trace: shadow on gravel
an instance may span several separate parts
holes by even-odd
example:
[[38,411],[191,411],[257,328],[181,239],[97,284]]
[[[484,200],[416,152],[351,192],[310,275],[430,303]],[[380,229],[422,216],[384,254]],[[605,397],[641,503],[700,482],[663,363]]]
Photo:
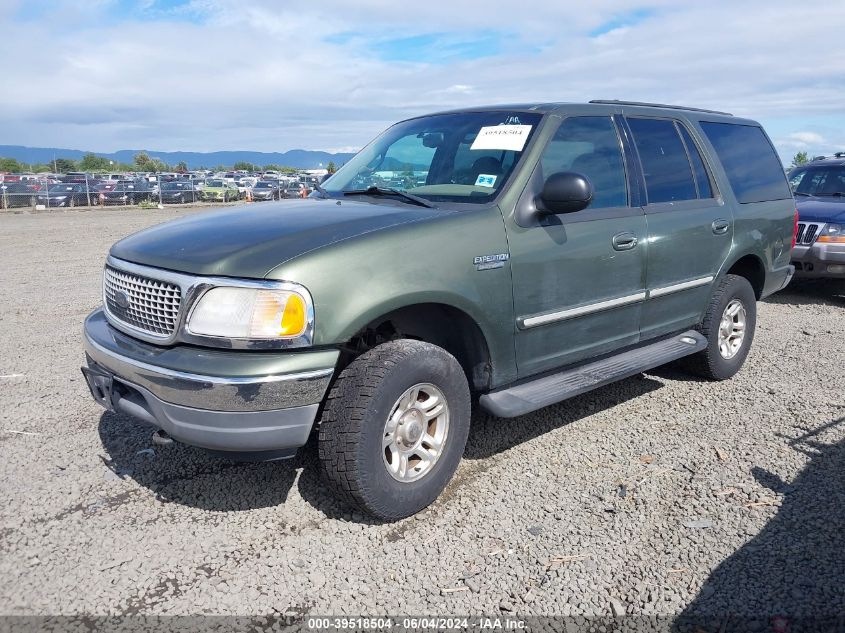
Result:
[[[160,447],[151,445],[152,427],[129,417],[106,411],[100,418],[99,435],[107,455],[104,459],[107,467],[122,477],[128,477],[154,492],[160,500],[213,511],[234,511],[276,506],[285,502],[295,481],[302,498],[329,518],[351,520],[364,524],[379,523],[337,500],[326,488],[321,478],[314,435],[293,459],[271,462],[236,462],[212,455],[200,449],[178,444]],[[660,388],[661,382],[642,375],[613,384],[521,418],[506,421],[475,410],[464,458],[471,460],[483,459],[556,429]]]
[[827,305],[845,307],[845,280],[823,279],[798,279],[792,281],[787,288],[763,300],[764,302],[785,305]]
[[[556,429],[641,396],[662,387],[663,383],[643,375],[640,375],[609,385],[530,414],[512,419],[502,419],[485,413],[477,408],[474,413],[464,458],[472,460],[484,459]],[[690,377],[686,374],[682,374],[684,380]]]
[[213,511],[235,511],[277,506],[285,502],[294,483],[302,460],[299,455],[291,460],[268,462],[236,462],[212,455],[203,450],[176,443],[166,446],[155,446],[151,444],[152,427],[128,417],[110,412],[103,412],[98,429],[100,438],[107,455],[103,462],[120,477],[128,477],[154,492],[160,500]]
[[790,447],[809,456],[810,462],[793,482],[785,482],[776,475],[757,467],[752,472],[758,482],[784,498],[779,510],[758,535],[717,567],[706,581],[698,595],[676,621],[676,630],[702,632],[751,630],[812,631],[842,630],[845,625],[845,461],[845,440],[830,444],[821,443],[818,438],[823,432],[845,425],[845,416],[789,441]]

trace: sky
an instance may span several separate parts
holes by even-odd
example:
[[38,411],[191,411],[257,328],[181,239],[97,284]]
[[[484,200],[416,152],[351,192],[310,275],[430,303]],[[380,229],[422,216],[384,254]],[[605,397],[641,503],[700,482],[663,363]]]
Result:
[[786,165],[799,150],[814,155],[845,151],[845,54],[839,44],[845,25],[845,2],[801,3],[794,0],[688,2],[684,0],[567,2],[435,0],[413,3],[394,0],[321,0],[313,2],[273,0],[0,0],[0,54],[4,60],[0,83],[0,144],[71,148],[107,152],[125,149],[201,151],[232,150],[281,151],[296,149],[355,151],[394,121],[432,111],[486,104],[617,99],[680,104],[725,111],[762,121]]

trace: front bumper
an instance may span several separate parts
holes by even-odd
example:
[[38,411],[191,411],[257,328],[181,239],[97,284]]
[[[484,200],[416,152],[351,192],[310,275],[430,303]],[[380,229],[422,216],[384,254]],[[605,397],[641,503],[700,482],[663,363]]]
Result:
[[106,408],[127,414],[158,427],[180,442],[212,450],[279,458],[293,455],[297,448],[305,444],[313,426],[319,406],[329,385],[339,354],[338,350],[291,352],[250,352],[213,350],[190,346],[159,347],[134,339],[110,326],[101,308],[85,319],[84,335],[87,366],[82,369],[95,400]]
[[802,278],[845,278],[845,244],[827,243],[820,243],[816,242],[809,246],[797,245],[793,248],[792,263],[796,267],[795,276]]

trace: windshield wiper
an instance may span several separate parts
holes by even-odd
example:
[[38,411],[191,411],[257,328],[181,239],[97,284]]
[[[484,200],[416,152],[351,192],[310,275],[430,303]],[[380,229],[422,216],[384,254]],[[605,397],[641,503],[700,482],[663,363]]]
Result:
[[803,192],[799,192],[795,191],[797,192],[793,192],[794,196],[799,196],[812,197],[811,194],[810,194]]
[[319,184],[315,182],[314,185],[314,189],[319,193],[320,193],[322,198],[327,199],[331,197],[325,189]]
[[838,192],[830,192],[820,193],[814,194],[817,196],[821,196],[840,197],[844,195],[845,195],[845,192],[840,192],[836,191]]
[[344,196],[357,195],[386,196],[394,195],[403,198],[406,202],[429,208],[434,208],[433,204],[424,198],[393,188],[385,188],[373,186],[366,189],[345,191]]

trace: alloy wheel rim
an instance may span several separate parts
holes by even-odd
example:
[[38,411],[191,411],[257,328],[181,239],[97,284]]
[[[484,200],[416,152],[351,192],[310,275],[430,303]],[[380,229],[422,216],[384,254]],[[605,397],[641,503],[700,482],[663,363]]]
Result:
[[746,332],[746,328],[747,312],[742,302],[738,299],[733,299],[726,307],[721,318],[719,328],[718,343],[720,355],[726,359],[731,359],[738,353],[743,344]]
[[393,478],[403,483],[413,482],[430,473],[443,452],[448,437],[449,425],[449,408],[445,396],[439,388],[429,383],[419,383],[406,390],[397,400],[393,406],[384,427],[382,446],[382,456],[385,467]]

